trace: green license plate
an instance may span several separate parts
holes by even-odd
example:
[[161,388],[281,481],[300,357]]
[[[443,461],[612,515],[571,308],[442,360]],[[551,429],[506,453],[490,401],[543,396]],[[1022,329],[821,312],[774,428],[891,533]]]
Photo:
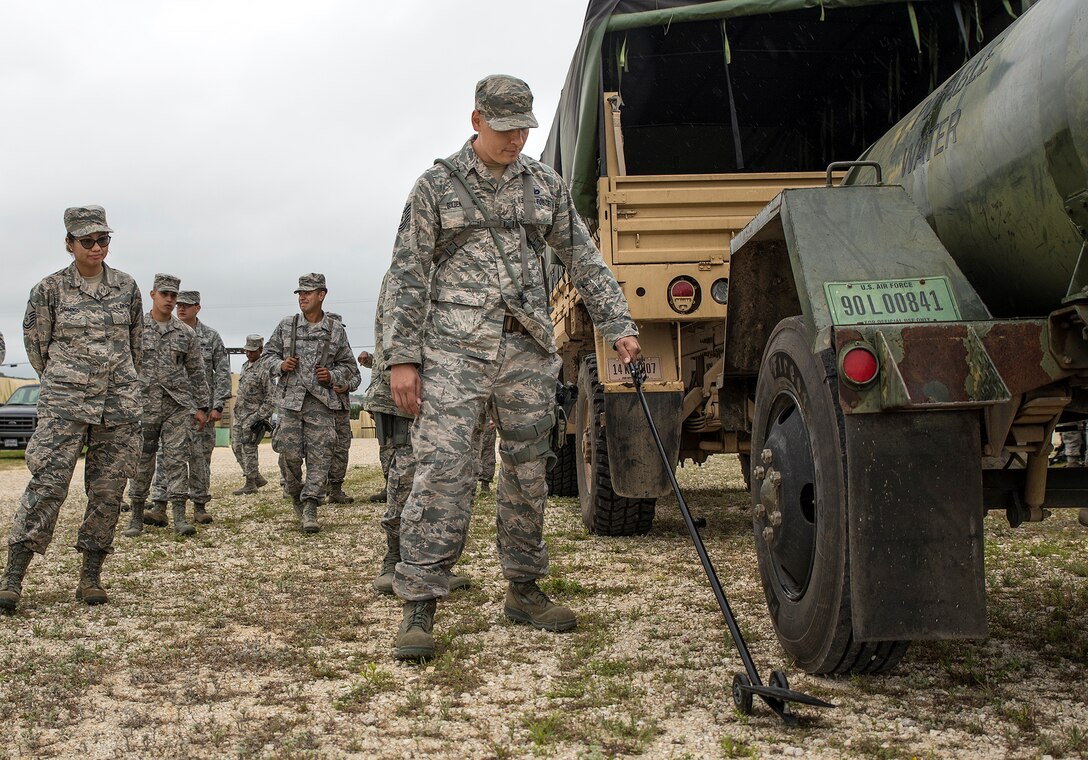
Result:
[[834,325],[927,322],[948,322],[961,320],[957,303],[953,297],[946,277],[925,277],[927,278],[825,283],[825,290]]

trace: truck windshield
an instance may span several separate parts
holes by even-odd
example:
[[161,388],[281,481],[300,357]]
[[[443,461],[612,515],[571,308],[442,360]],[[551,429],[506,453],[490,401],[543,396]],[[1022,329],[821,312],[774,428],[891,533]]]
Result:
[[9,398],[6,404],[11,405],[25,405],[34,406],[37,404],[40,392],[40,385],[27,385],[19,387]]

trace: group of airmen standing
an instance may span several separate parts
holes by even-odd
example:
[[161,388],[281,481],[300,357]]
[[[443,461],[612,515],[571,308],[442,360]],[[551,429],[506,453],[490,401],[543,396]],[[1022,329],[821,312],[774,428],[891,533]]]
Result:
[[[496,491],[496,541],[502,573],[508,582],[502,613],[512,621],[551,631],[571,630],[578,622],[573,610],[553,602],[536,583],[549,572],[543,529],[556,383],[561,366],[548,309],[547,256],[562,263],[600,333],[625,364],[637,359],[641,346],[623,294],[574,207],[569,190],[555,171],[521,154],[530,128],[537,127],[529,86],[514,77],[493,74],[477,82],[471,120],[474,134],[457,153],[438,161],[417,180],[401,216],[390,266],[379,292],[374,355],[353,356],[341,319],[323,310],[325,279],[314,273],[299,278],[299,313],[282,320],[264,345],[250,335],[232,426],[249,493],[264,484],[256,467],[255,432],[266,423],[271,393],[279,415],[272,446],[281,455],[283,480],[303,532],[317,532],[317,509],[324,497],[342,495],[343,473],[331,464],[339,431],[348,425],[348,395],[361,381],[356,361],[374,366],[367,402],[388,461],[384,530],[388,549],[373,586],[403,601],[392,655],[402,660],[426,660],[434,655],[433,621],[439,600],[467,582],[452,572],[464,548],[479,469],[480,440],[494,429],[499,439],[499,473]],[[86,446],[87,508],[75,542],[84,562],[75,597],[91,605],[108,601],[100,581],[101,564],[111,550],[126,479],[130,479],[131,520],[125,535],[140,536],[144,523],[165,524],[168,502],[177,532],[192,533],[185,506],[193,501],[195,522],[208,522],[206,463],[215,440],[209,432],[230,395],[228,366],[219,381],[223,341],[196,319],[200,295],[186,295],[175,277],[157,275],[146,315],[134,279],[104,263],[112,233],[99,206],[67,209],[65,245],[75,261],[33,287],[23,326],[28,355],[41,380],[39,424],[25,455],[31,478],[16,510],[0,592],[0,608],[15,609],[30,558],[47,548],[80,451]],[[145,510],[157,458],[163,489]],[[252,392],[253,407],[239,408]]]

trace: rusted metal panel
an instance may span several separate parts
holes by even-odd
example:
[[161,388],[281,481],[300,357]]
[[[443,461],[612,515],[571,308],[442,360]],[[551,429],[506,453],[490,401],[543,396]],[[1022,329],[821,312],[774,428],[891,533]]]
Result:
[[986,350],[1009,390],[1013,394],[1021,394],[1050,384],[1065,375],[1045,348],[1046,336],[1046,322],[1041,320],[991,322],[985,329],[979,328],[980,337]]

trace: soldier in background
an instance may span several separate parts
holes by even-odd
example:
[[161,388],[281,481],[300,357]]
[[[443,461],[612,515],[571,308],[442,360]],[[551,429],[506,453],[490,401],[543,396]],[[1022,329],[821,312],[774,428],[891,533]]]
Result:
[[270,419],[274,411],[273,391],[275,387],[271,379],[269,364],[261,360],[264,341],[260,335],[248,335],[244,347],[247,360],[241,369],[238,382],[238,392],[232,412],[231,438],[233,451],[245,477],[245,485],[233,492],[234,496],[255,493],[268,482],[259,472],[258,447],[265,431],[271,430]]
[[[324,274],[312,273],[301,276],[296,291],[301,313],[283,318],[266,343],[263,354],[272,364],[271,371],[278,375],[277,402],[279,421],[273,436],[273,448],[283,456],[287,491],[290,495],[303,532],[318,533],[317,508],[325,497],[333,449],[336,439],[333,412],[342,408],[342,402],[333,386],[359,386],[359,372],[344,328],[340,321],[329,317],[322,309],[327,290]],[[302,470],[304,461],[306,469],[304,480]]]
[[[186,519],[186,503],[189,497],[187,464],[189,460],[189,427],[203,429],[208,420],[211,399],[204,362],[196,332],[173,315],[180,283],[179,278],[166,274],[156,274],[151,294],[153,306],[143,318],[143,359],[140,379],[143,393],[142,431],[143,439],[139,464],[128,488],[132,515],[124,536],[134,537],[143,533],[144,509],[157,459],[167,474],[167,498],[171,504],[175,533],[186,536],[194,534],[197,529]],[[147,516],[162,525],[166,520],[165,511],[151,510]],[[162,458],[156,456],[161,442]]]
[[[379,593],[392,595],[395,569],[400,559],[400,523],[404,505],[411,491],[416,469],[416,463],[411,441],[410,430],[413,418],[395,406],[389,385],[389,372],[382,362],[383,323],[387,315],[385,306],[389,299],[385,290],[389,277],[387,272],[379,292],[374,326],[375,348],[373,362],[376,367],[367,390],[364,406],[374,418],[379,445],[389,452],[386,510],[381,523],[386,536],[387,550],[378,574],[372,581],[372,587]],[[471,586],[468,579],[449,572],[448,583],[450,591]]]
[[509,581],[504,610],[508,619],[553,631],[575,628],[575,613],[551,601],[535,583],[548,572],[548,557],[543,535],[549,438],[555,417],[555,383],[561,365],[548,312],[548,291],[541,257],[549,246],[565,267],[598,329],[626,364],[640,354],[636,328],[620,288],[575,209],[568,188],[553,169],[520,155],[530,128],[536,126],[529,86],[512,76],[489,76],[477,83],[472,125],[477,134],[456,154],[428,169],[418,180],[406,204],[396,238],[388,288],[392,300],[383,345],[393,397],[397,407],[417,417],[412,436],[418,471],[401,519],[401,561],[396,568],[394,590],[405,602],[393,656],[402,659],[424,659],[434,655],[433,620],[437,599],[449,593],[446,574],[464,542],[470,514],[470,500],[478,470],[474,432],[489,406],[497,421],[502,464],[497,489],[497,546],[504,577]]
[[137,285],[130,276],[105,264],[112,234],[101,206],[68,207],[63,216],[66,232],[65,247],[75,260],[67,267],[43,279],[32,288],[23,323],[24,341],[28,358],[41,380],[37,426],[25,452],[31,477],[14,515],[5,572],[0,583],[0,608],[14,611],[21,594],[24,576],[34,551],[43,555],[49,545],[80,454],[86,444],[85,477],[87,505],[75,546],[84,558],[76,593],[76,600],[97,605],[109,601],[100,581],[101,566],[111,551],[126,478],[133,474],[140,443],[139,427],[142,303]]
[[[385,484],[382,489],[368,497],[369,501],[375,503],[386,503],[388,494],[387,487],[392,451],[390,447],[379,438],[379,460]],[[374,377],[376,357],[380,354],[380,337],[376,332],[375,340],[376,345],[374,354],[364,350],[358,355],[357,360],[360,366],[372,370],[371,383],[375,382]],[[381,295],[379,293],[379,308]]]
[[[201,308],[199,291],[184,290],[178,293],[176,307],[178,319],[195,330],[199,343],[212,398],[208,421],[202,429],[189,427],[189,459],[187,464],[189,497],[194,505],[194,522],[198,524],[210,524],[214,519],[207,513],[206,506],[210,499],[211,460],[216,441],[215,425],[221,418],[224,409],[231,396],[231,378],[229,357],[219,333],[197,318]],[[161,445],[156,459],[161,465],[156,467],[152,488],[152,500],[155,513],[165,515],[166,487],[166,473],[161,464]],[[145,513],[145,523],[153,524]]]
[[[352,434],[350,422],[351,404],[349,394],[357,390],[361,382],[361,375],[356,371],[354,379],[346,385],[335,385],[333,388],[339,399],[342,408],[333,411],[336,438],[329,475],[327,500],[329,503],[350,504],[354,502],[354,498],[343,491],[343,485],[346,475],[352,440]],[[329,312],[328,316],[343,323],[341,315]]]
[[3,335],[4,334],[0,333],[0,363],[1,365],[6,357],[6,346]]
[[489,414],[487,421],[483,428],[481,435],[479,453],[479,469],[477,475],[480,493],[489,493],[491,489],[491,482],[494,476],[496,467],[496,424]]

